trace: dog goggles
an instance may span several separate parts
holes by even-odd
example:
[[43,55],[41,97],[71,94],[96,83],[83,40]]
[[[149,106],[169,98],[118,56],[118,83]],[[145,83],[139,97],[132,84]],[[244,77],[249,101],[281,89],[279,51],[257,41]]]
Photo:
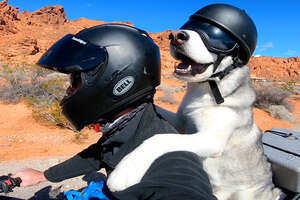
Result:
[[71,34],[68,34],[62,38],[53,45],[40,59],[37,64],[47,68],[67,74],[75,72],[86,71],[90,70],[97,66],[106,62],[108,57],[107,51],[104,47],[98,46],[77,37]]
[[201,21],[193,19],[191,19],[183,25],[180,29],[190,30],[195,31],[199,34],[208,50],[214,53],[224,53],[226,54],[232,52],[238,45],[228,34],[219,28],[213,25],[206,22]]

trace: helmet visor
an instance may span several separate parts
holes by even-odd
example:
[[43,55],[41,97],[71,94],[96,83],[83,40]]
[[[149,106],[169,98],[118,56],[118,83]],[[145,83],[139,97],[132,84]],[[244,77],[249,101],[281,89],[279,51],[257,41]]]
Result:
[[80,71],[84,71],[89,70],[102,63],[106,62],[108,56],[106,49],[103,47],[95,45],[87,41],[85,41],[71,34],[68,34],[55,43],[40,59],[37,64],[43,67],[47,68],[67,74]]
[[236,42],[225,32],[219,28],[211,24],[201,21],[193,19],[191,19],[183,25],[180,29],[191,30],[196,31],[201,37],[206,46],[210,51],[218,53],[219,52],[223,53],[230,52],[237,46],[237,42]]

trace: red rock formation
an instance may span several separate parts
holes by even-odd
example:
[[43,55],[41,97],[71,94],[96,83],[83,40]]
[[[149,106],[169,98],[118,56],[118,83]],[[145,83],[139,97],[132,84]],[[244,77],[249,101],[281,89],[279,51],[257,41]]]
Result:
[[171,56],[169,49],[169,41],[168,37],[171,31],[169,30],[167,30],[167,31],[159,33],[150,33],[150,35],[158,46],[160,47],[161,56],[162,62],[163,74],[168,74],[173,72],[174,70],[174,64],[175,66],[178,62]]
[[43,24],[50,25],[48,24],[55,25],[62,25],[68,21],[63,7],[61,6],[48,6],[43,8],[42,8],[32,13],[30,13],[26,11],[24,11],[19,14],[19,18],[20,18],[22,22],[26,23],[28,25],[34,25],[41,26],[41,24]]
[[3,0],[5,1],[0,2],[0,35],[15,34],[18,30],[14,23],[14,22],[19,20],[17,15],[19,11],[18,9],[8,5],[8,0]]
[[265,78],[279,80],[277,79],[284,80],[295,80],[300,81],[300,57],[283,58],[267,57],[252,57],[249,63],[252,75],[258,77],[263,77]]
[[[71,33],[76,33],[82,29],[106,23],[100,21],[81,18],[77,20],[68,20],[63,7],[59,6],[48,6],[31,13],[26,11],[19,13],[19,9],[8,5],[8,1],[6,0],[0,2],[0,59],[2,63],[35,63],[41,56],[53,43],[66,34]],[[252,57],[249,64],[252,76],[270,79],[275,79],[300,80],[300,58],[285,58],[263,57],[254,58]],[[167,31],[159,33],[151,33],[150,35],[158,45],[161,51],[163,74],[169,74],[173,72],[174,65],[179,62],[172,58],[169,51],[169,43],[168,36],[170,32],[168,29]],[[133,25],[129,21],[124,24]]]

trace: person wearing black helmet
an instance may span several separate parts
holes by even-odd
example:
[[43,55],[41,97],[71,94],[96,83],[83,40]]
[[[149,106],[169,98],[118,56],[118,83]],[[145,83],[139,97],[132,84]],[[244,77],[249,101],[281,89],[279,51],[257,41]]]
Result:
[[[104,168],[109,175],[121,159],[148,138],[158,133],[177,133],[175,129],[163,118],[157,113],[153,101],[156,86],[160,85],[160,55],[159,48],[145,31],[129,26],[117,24],[107,24],[85,29],[74,35],[68,34],[53,45],[41,58],[37,65],[70,75],[71,86],[67,90],[67,95],[61,102],[62,112],[78,131],[85,126],[96,123],[100,123],[103,134],[99,141],[71,158],[42,172],[32,169],[25,169],[13,175],[13,177],[21,177],[22,181],[21,186],[29,186],[45,181],[58,182]],[[201,167],[201,162],[197,156],[188,152],[175,152],[166,155],[153,164],[140,183],[126,190],[109,195],[111,199],[164,199],[168,198],[175,199],[214,199],[207,176]],[[204,187],[199,189],[199,184]]]

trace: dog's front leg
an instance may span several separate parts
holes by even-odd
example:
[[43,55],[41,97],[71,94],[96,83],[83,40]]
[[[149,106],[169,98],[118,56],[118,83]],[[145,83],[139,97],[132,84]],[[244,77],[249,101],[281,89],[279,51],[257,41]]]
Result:
[[[132,152],[123,158],[108,178],[107,184],[112,191],[119,191],[124,189],[139,182],[153,161],[165,153],[172,151],[184,150],[193,151],[197,150],[193,147],[192,149],[193,145],[184,145],[191,142],[193,135],[165,134],[159,134],[161,135],[156,135],[146,140],[138,147]],[[185,138],[189,141],[182,142],[181,138]]]
[[150,138],[132,152],[122,159],[115,169],[108,178],[107,184],[112,191],[118,191],[123,190],[139,182],[150,166],[157,158],[168,152],[177,151],[188,151],[197,153],[200,157],[205,157],[218,155],[224,148],[226,141],[220,142],[213,135],[199,134],[188,135],[168,134],[163,134],[159,135],[156,135]]
[[108,186],[113,191],[120,191],[139,182],[154,160],[166,153],[176,151],[188,151],[196,153],[201,157],[211,157],[221,155],[233,131],[236,127],[236,122],[238,119],[238,115],[230,110],[232,109],[224,108],[210,109],[206,112],[202,112],[199,116],[199,120],[206,123],[198,124],[200,128],[198,133],[192,134],[162,134],[156,135],[148,139],[131,153],[124,157],[108,178]]

